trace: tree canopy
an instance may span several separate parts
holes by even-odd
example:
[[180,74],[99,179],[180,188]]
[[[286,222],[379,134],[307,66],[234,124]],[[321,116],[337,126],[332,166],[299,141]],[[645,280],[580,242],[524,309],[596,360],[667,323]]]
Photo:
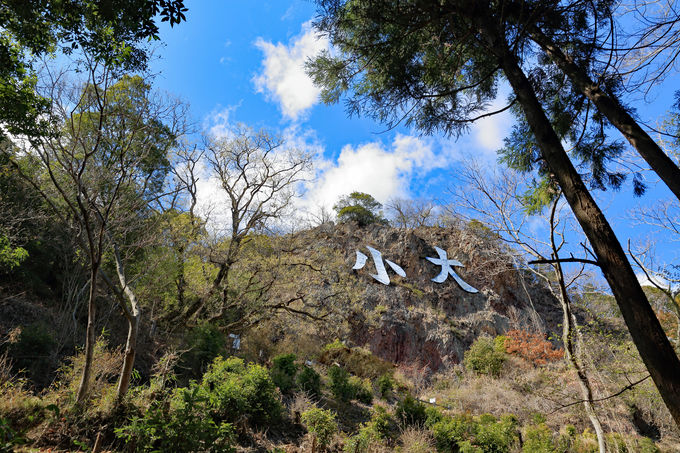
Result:
[[370,195],[362,192],[355,191],[348,195],[341,198],[333,207],[336,212],[339,222],[345,222],[352,221],[357,222],[360,226],[364,226],[375,223],[386,224],[388,220],[383,217],[381,209],[382,205]]
[[3,31],[0,38],[0,133],[40,135],[45,133],[46,124],[42,119],[48,108],[49,100],[36,93],[37,74],[34,66],[36,58],[60,51],[68,55],[77,50],[85,53],[92,59],[105,64],[111,68],[118,67],[126,71],[137,71],[145,68],[149,55],[146,41],[158,38],[159,29],[155,20],[157,16],[175,26],[187,18],[183,0],[72,0],[60,1],[38,0],[34,1],[14,0],[1,0],[0,5],[0,27]]
[[[592,166],[584,175],[596,185],[620,184],[620,175],[607,172],[604,166],[617,152],[596,135],[570,157],[562,140],[571,127],[562,125],[569,117],[551,115],[550,95],[564,91],[543,88],[556,80],[535,62],[543,58],[532,39],[540,40],[532,32],[554,35],[571,34],[577,62],[581,55],[587,71],[591,69],[593,47],[586,46],[588,30],[598,30],[612,18],[612,1],[531,2],[423,1],[399,1],[319,0],[320,16],[316,23],[317,29],[329,38],[335,49],[333,54],[326,52],[309,63],[308,70],[321,89],[324,102],[335,102],[346,93],[349,114],[365,114],[391,126],[404,122],[426,133],[438,131],[453,135],[463,133],[471,123],[490,114],[487,109],[497,95],[499,82],[503,76],[513,89],[513,95],[504,110],[518,106],[517,112],[525,123],[519,155],[530,170],[536,166],[552,187],[561,190],[590,242],[599,266],[608,282],[641,355],[675,420],[680,426],[680,385],[674,376],[680,374],[680,362],[664,333],[637,280],[623,249],[602,211],[596,203],[572,160],[586,160]],[[592,87],[575,82],[576,87],[605,114],[600,95],[607,95],[607,84]],[[654,165],[631,137],[626,137],[673,190],[675,180]],[[576,80],[578,75],[565,66],[560,68],[566,77]],[[655,158],[669,157],[652,150]],[[578,116],[582,110],[568,108]],[[541,44],[551,56],[548,44]]]

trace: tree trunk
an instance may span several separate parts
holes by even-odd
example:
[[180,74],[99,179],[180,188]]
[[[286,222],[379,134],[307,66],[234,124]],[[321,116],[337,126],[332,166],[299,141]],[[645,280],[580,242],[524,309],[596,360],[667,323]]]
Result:
[[543,158],[554,174],[574,214],[594,249],[600,268],[608,282],[639,353],[677,425],[680,426],[680,362],[652,309],[618,240],[602,212],[595,202],[569,158],[537,98],[531,84],[519,65],[517,58],[507,46],[503,35],[490,25],[484,24],[483,32],[489,40],[489,49],[497,55],[499,62],[523,109],[524,114],[541,150]]
[[90,287],[88,303],[88,320],[86,332],[85,353],[85,359],[84,366],[77,392],[76,399],[76,404],[81,404],[85,399],[88,393],[91,376],[91,368],[93,357],[93,353],[96,340],[95,333],[95,321],[96,307],[95,303],[96,293],[96,285],[99,266],[98,262],[91,263],[90,282]]
[[632,117],[620,103],[601,90],[598,84],[591,80],[586,71],[581,67],[575,64],[551,39],[535,27],[531,34],[533,40],[550,56],[552,60],[572,82],[576,88],[595,104],[597,108],[624,136],[674,194],[680,201],[680,169],[673,161]]
[[117,389],[117,400],[120,402],[128,390],[135,359],[138,334],[140,325],[141,311],[136,296],[126,281],[123,265],[117,245],[113,242],[114,255],[116,266],[116,270],[123,293],[130,303],[130,310],[124,305],[125,301],[121,300],[122,307],[128,322],[128,333],[127,337],[123,364],[119,378]]
[[583,364],[582,357],[578,356],[577,351],[581,351],[580,347],[575,346],[577,331],[576,319],[571,308],[571,301],[566,287],[562,265],[559,259],[559,252],[555,240],[555,213],[561,196],[554,201],[550,217],[550,243],[552,251],[552,258],[557,261],[553,264],[557,279],[560,294],[555,294],[561,303],[563,312],[563,327],[562,336],[567,362],[576,372],[583,399],[583,404],[597,437],[599,453],[606,453],[606,447],[604,433],[601,425],[593,406],[593,392]]
[[120,401],[125,395],[129,387],[136,353],[136,346],[138,335],[140,318],[139,313],[133,314],[132,318],[128,320],[128,332],[125,350],[124,360],[119,379],[117,389],[117,400]]

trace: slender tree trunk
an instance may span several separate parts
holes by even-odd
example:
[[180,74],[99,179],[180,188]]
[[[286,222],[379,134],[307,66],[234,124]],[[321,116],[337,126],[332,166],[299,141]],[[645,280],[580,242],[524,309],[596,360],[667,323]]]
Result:
[[[141,310],[135,294],[132,289],[128,284],[125,275],[123,265],[117,245],[114,242],[114,255],[116,266],[116,270],[123,293],[130,303],[130,311],[124,305],[123,307],[128,323],[128,333],[126,342],[124,359],[117,387],[117,400],[120,402],[125,395],[129,387],[137,349],[137,341],[140,323],[141,314]],[[121,300],[121,304],[125,304],[124,300]]]
[[122,400],[128,390],[134,364],[136,353],[136,346],[139,330],[140,318],[139,313],[133,314],[132,318],[128,320],[128,332],[125,350],[124,360],[117,386],[117,397],[118,401]]
[[551,39],[535,27],[531,35],[533,40],[550,56],[552,60],[572,82],[576,88],[595,104],[597,108],[624,136],[680,201],[680,169],[673,161],[634,119],[618,101],[603,91],[598,84],[591,80],[586,71],[579,66],[554,43]]
[[97,276],[100,263],[94,260],[91,265],[90,280],[90,287],[88,303],[88,320],[86,332],[85,353],[85,359],[84,366],[77,392],[76,399],[76,404],[81,404],[85,399],[89,391],[89,386],[91,378],[91,370],[93,357],[93,353],[96,340],[95,333],[95,326],[96,304],[95,306]]
[[675,353],[650,305],[620,244],[607,220],[599,208],[570,160],[536,96],[531,84],[519,65],[517,58],[508,47],[503,35],[495,29],[493,24],[482,24],[482,33],[487,37],[490,51],[494,52],[523,109],[525,116],[541,150],[543,158],[554,174],[574,214],[594,249],[600,268],[608,282],[639,353],[677,425],[680,426],[680,361]]
[[555,220],[555,212],[559,198],[554,201],[550,218],[550,240],[552,251],[552,258],[557,260],[553,266],[556,272],[559,289],[559,299],[561,303],[563,311],[563,325],[562,338],[565,350],[567,362],[576,372],[583,399],[584,407],[592,426],[595,431],[598,442],[599,453],[606,453],[606,447],[604,433],[601,425],[593,406],[593,395],[592,388],[581,359],[577,357],[576,336],[576,320],[571,308],[571,301],[566,288],[562,266],[559,260],[559,254],[554,238]]

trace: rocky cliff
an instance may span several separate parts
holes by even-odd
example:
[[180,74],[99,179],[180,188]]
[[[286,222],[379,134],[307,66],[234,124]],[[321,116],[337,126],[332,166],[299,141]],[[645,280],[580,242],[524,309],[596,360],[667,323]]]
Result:
[[[378,356],[394,363],[434,371],[460,362],[465,351],[477,336],[485,334],[495,336],[513,328],[518,328],[549,333],[557,331],[561,316],[559,303],[544,285],[526,271],[521,271],[513,262],[513,255],[500,240],[480,225],[460,225],[445,228],[433,227],[405,231],[378,224],[360,228],[356,225],[327,223],[314,229],[296,234],[307,248],[330,250],[344,258],[344,269],[353,283],[361,309],[347,313],[349,329],[347,340],[359,346],[365,346]],[[465,266],[452,268],[462,280],[477,289],[477,293],[466,292],[450,275],[442,284],[432,281],[443,269],[426,258],[439,258],[436,247],[446,250],[449,260],[457,260]],[[381,253],[382,259],[391,261],[403,269],[405,277],[399,276],[386,261],[384,265],[390,281],[386,286],[371,275],[377,274],[375,259],[368,246]],[[365,265],[360,269],[353,269],[357,263],[357,251],[366,256]]]

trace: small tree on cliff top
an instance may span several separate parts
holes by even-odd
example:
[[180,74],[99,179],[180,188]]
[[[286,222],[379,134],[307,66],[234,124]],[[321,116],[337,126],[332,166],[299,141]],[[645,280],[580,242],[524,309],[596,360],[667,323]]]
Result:
[[370,195],[362,192],[355,191],[349,195],[341,198],[333,207],[337,214],[338,220],[343,223],[350,221],[355,221],[361,226],[365,226],[374,223],[386,224],[387,220],[383,217],[381,209],[382,205]]

